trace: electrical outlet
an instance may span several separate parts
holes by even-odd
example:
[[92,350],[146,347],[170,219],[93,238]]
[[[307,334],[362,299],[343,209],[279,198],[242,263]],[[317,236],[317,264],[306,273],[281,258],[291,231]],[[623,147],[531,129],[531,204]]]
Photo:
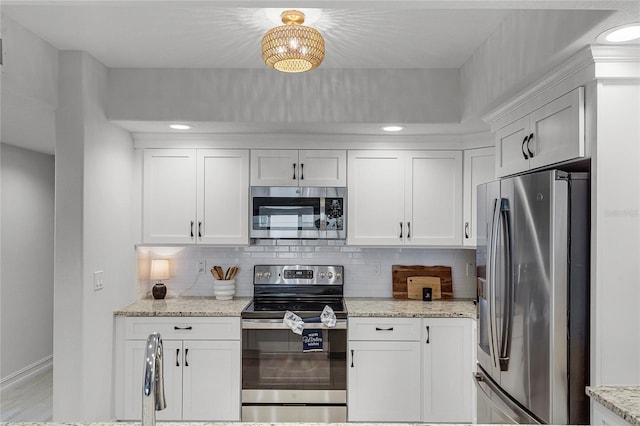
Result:
[[204,260],[200,260],[198,263],[198,274],[205,274],[206,270],[206,261]]
[[104,287],[103,275],[104,271],[100,270],[101,271],[95,271],[94,274],[94,291],[98,291],[103,289]]
[[475,274],[475,263],[466,263],[466,275],[468,278],[471,274]]
[[376,275],[380,275],[381,273],[381,266],[380,262],[374,262],[373,265],[373,274]]

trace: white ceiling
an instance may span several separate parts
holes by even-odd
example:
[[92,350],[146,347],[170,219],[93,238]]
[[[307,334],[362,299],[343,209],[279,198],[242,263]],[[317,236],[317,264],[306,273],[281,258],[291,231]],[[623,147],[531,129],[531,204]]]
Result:
[[[264,68],[260,52],[260,40],[268,29],[279,24],[279,13],[284,9],[295,8],[305,11],[310,19],[306,23],[321,31],[326,41],[326,58],[320,67],[365,69],[370,68],[460,68],[494,31],[511,11],[518,9],[598,10],[638,15],[638,0],[592,0],[580,1],[558,0],[335,0],[109,0],[2,0],[2,13],[22,25],[59,50],[84,50],[109,67],[158,68]],[[477,123],[459,124],[452,125],[415,127],[414,133],[430,132],[461,133],[486,129]],[[133,132],[151,132],[166,128],[163,123],[119,123]],[[229,132],[270,131],[241,123],[231,124],[224,129]],[[365,134],[378,131],[378,125],[369,129],[356,125],[338,131]],[[294,127],[287,131],[304,132],[304,128]],[[323,132],[315,127],[312,132]]]

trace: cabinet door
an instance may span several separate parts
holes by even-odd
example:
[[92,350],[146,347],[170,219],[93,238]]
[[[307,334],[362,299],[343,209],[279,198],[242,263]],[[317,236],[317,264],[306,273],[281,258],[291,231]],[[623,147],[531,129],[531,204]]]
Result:
[[346,150],[300,150],[298,154],[299,168],[299,182],[300,186],[323,187],[346,187]]
[[405,221],[406,231],[405,244],[412,245],[448,245],[459,246],[462,242],[462,231],[459,226],[462,221],[462,151],[417,151],[407,153],[405,163]]
[[251,150],[251,186],[298,186],[299,169],[298,168],[298,150]]
[[144,153],[143,173],[144,177],[143,192],[143,243],[159,243],[182,244],[195,242],[196,198],[196,151],[180,149],[146,149]]
[[496,157],[496,176],[501,177],[521,172],[529,169],[529,162],[525,138],[528,138],[529,133],[529,116],[526,116],[496,131],[495,135]]
[[185,340],[184,345],[183,390],[183,420],[190,421],[198,420],[203,421],[240,421],[240,385],[241,381],[240,366],[240,341],[193,341]]
[[420,342],[389,341],[385,342],[361,341],[349,341],[350,353],[348,383],[348,421],[403,422],[419,422],[421,417],[420,384]]
[[474,405],[472,399],[474,383],[472,379],[474,354],[471,319],[459,318],[429,318],[423,320],[423,418],[423,422],[468,423],[472,422]]
[[495,180],[495,150],[492,146],[491,148],[485,148],[473,149],[464,151],[463,194],[463,245],[475,247],[477,239],[477,185]]
[[[124,407],[124,418],[119,420],[140,420],[142,413],[142,397],[144,377],[144,365],[146,345],[146,340],[127,340],[125,344],[124,383],[123,395]],[[182,341],[163,340],[164,368],[164,388],[167,407],[163,410],[156,412],[156,419],[161,420],[182,420],[182,374],[179,359],[182,349]]]
[[534,135],[528,142],[529,148],[534,154],[530,160],[530,168],[535,168],[547,166],[564,161],[585,156],[584,127],[584,89],[580,87],[534,111],[530,116],[530,135]]
[[248,225],[249,171],[249,155],[247,150],[212,150],[198,150],[197,157],[197,242],[204,244],[248,244]]
[[348,151],[348,206],[347,213],[348,219],[347,226],[348,244],[355,245],[399,245],[403,243],[406,232],[404,224],[404,153],[397,151]]

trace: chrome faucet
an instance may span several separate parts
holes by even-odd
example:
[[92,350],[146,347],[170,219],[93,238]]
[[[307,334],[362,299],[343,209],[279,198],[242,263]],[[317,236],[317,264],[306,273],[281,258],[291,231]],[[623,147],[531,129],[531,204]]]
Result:
[[144,378],[142,402],[142,426],[155,426],[155,410],[159,411],[166,408],[166,402],[164,392],[163,365],[163,345],[160,333],[155,332],[149,335],[146,345],[144,365]]

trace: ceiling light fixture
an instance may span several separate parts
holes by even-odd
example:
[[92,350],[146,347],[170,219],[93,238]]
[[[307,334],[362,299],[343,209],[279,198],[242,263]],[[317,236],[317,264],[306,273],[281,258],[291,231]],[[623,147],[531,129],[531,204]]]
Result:
[[386,132],[398,132],[404,130],[406,127],[402,125],[388,125],[381,127],[382,128],[380,129]]
[[303,25],[305,17],[304,13],[296,10],[287,10],[280,15],[284,25],[269,29],[262,39],[262,58],[268,66],[279,71],[293,73],[308,71],[317,68],[324,59],[325,48],[323,36],[315,29]]
[[185,124],[176,123],[168,125],[170,128],[176,130],[188,130],[192,128],[193,128],[193,126]]
[[603,43],[625,43],[640,39],[640,23],[635,23],[631,24],[628,24],[610,29],[604,32],[597,37],[597,41]]

